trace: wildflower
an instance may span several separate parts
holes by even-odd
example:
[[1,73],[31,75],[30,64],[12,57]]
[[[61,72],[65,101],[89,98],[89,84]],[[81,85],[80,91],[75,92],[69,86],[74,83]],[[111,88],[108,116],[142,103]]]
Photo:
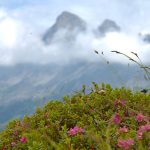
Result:
[[69,135],[72,136],[76,135],[77,133],[78,132],[76,128],[71,128],[68,132]]
[[138,130],[137,133],[136,137],[137,137],[138,140],[141,140],[142,138],[143,132],[142,132]]
[[70,136],[74,136],[79,133],[82,134],[84,133],[84,129],[80,128],[76,126],[75,127],[70,129],[68,132],[68,133]]
[[143,131],[141,132],[145,132],[149,130],[150,130],[150,124],[145,124],[147,125],[143,125],[139,127],[139,130]]
[[150,130],[150,124],[146,124],[145,127],[146,131]]
[[127,111],[126,109],[124,113],[125,117],[127,117],[129,116],[129,113],[128,108]]
[[139,122],[142,122],[145,117],[142,113],[140,113],[136,116],[136,120]]
[[118,131],[125,133],[129,132],[128,131],[128,128],[127,130],[126,126],[123,127],[119,129],[121,130]]
[[134,145],[134,140],[130,138],[131,139],[129,139],[126,141],[128,145]]
[[125,106],[126,102],[125,100],[116,100],[115,103],[116,108],[118,106]]
[[123,150],[128,150],[133,144],[134,146],[134,140],[130,138],[131,139],[123,140],[118,140],[118,145],[117,143],[118,147],[125,149]]
[[138,140],[142,139],[142,137],[143,133],[144,133],[150,130],[150,124],[148,124],[140,126],[138,131],[137,132],[137,136],[136,136]]
[[84,129],[80,128],[78,128],[78,133],[84,134],[82,133],[84,133]]
[[115,114],[112,118],[112,119],[115,124],[119,124],[121,122],[121,118],[119,114]]
[[14,147],[17,145],[16,142],[11,142],[11,146]]
[[27,138],[25,137],[23,137],[19,140],[23,143],[26,143],[27,142]]

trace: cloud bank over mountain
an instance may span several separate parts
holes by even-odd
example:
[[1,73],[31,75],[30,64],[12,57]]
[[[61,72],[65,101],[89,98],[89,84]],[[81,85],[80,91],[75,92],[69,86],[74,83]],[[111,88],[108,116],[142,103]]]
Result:
[[[93,51],[96,49],[101,53],[103,51],[105,56],[107,59],[116,62],[125,63],[129,60],[117,55],[110,52],[112,50],[117,50],[131,55],[130,52],[132,51],[137,52],[143,61],[149,63],[150,50],[149,52],[150,45],[148,42],[144,42],[138,34],[144,32],[150,33],[150,21],[147,19],[150,12],[149,6],[150,2],[142,2],[142,0],[121,2],[117,0],[112,1],[111,3],[107,1],[95,1],[91,2],[88,0],[85,4],[85,2],[74,1],[72,2],[65,0],[64,3],[60,2],[60,3],[52,1],[44,1],[41,3],[40,1],[29,3],[18,3],[19,7],[16,5],[8,5],[5,1],[5,5],[3,2],[3,7],[0,7],[0,62],[1,65],[10,65],[18,63],[38,63],[42,64],[51,63],[63,64],[68,63],[74,59],[81,59],[89,61],[99,61],[100,58],[96,57]],[[68,30],[66,29],[60,30],[53,36],[54,42],[48,45],[47,45],[41,40],[47,30],[55,24],[57,20],[55,19],[65,10],[74,14],[86,22],[86,30],[82,32],[75,33],[76,39],[72,42],[60,40],[57,39],[62,39],[66,36],[68,36]],[[103,24],[106,19],[112,20],[116,25],[116,29],[118,26],[118,30],[112,30],[101,37],[97,37],[95,33],[99,27]]]

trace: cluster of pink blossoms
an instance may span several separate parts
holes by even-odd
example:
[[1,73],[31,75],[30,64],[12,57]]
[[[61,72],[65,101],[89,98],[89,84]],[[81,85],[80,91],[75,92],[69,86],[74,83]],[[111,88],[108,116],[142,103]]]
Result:
[[[118,141],[118,145],[117,143],[118,147],[125,149],[123,150],[128,150],[133,144],[134,146],[134,140],[130,138],[126,140],[119,139]],[[128,128],[125,126],[119,129],[120,132],[127,133],[128,132]]]
[[129,139],[125,140],[118,140],[118,147],[125,149],[123,150],[128,150],[133,144],[134,146],[134,140],[132,139]]
[[[140,126],[138,131],[137,132],[137,138],[138,140],[142,139],[142,137],[143,133],[144,133],[148,131],[150,131],[150,125],[148,120],[149,120],[147,116],[145,116],[141,113],[137,114],[135,118],[138,123],[142,123],[140,122],[144,121],[148,123],[145,125]],[[119,139],[118,142],[118,147],[125,149],[123,150],[128,150],[133,144],[134,146],[134,140],[130,138],[129,139],[123,140],[124,139]],[[117,124],[117,125],[121,123],[121,118],[120,114],[116,113],[118,114],[114,114],[112,117],[112,121],[116,124]],[[117,100],[116,102],[115,100],[115,105],[116,107],[121,106],[125,106],[126,102],[122,100]],[[127,130],[126,126],[123,127],[118,130],[123,133],[127,133],[128,132],[128,128]],[[125,111],[125,116],[129,116],[129,112],[126,113]]]
[[139,123],[143,121],[147,122],[147,124],[140,126],[138,131],[137,132],[137,139],[139,140],[143,139],[142,138],[143,133],[149,131],[150,129],[150,124],[148,124],[148,117],[143,115],[144,114],[140,113],[136,116],[137,123],[138,121]]
[[138,122],[146,121],[147,122],[148,121],[148,117],[143,115],[144,114],[140,113],[136,116],[137,123]]
[[[116,124],[120,124],[121,120],[121,118],[119,114],[115,114],[114,116],[113,114],[112,121]],[[117,107],[120,106],[124,107],[126,103],[126,101],[124,100],[116,100],[114,104],[116,108]]]
[[140,139],[138,140],[142,139],[142,136],[144,132],[150,131],[150,124],[148,124],[140,126],[138,131],[137,132],[137,139]]
[[69,136],[74,136],[78,134],[78,133],[83,134],[84,133],[84,129],[80,128],[76,126],[75,127],[70,129],[68,132]]

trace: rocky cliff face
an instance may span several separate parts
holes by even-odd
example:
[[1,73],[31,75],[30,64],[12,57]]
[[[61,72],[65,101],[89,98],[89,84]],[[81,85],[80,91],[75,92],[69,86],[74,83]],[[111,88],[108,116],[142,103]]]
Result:
[[86,25],[85,21],[80,18],[76,15],[66,11],[62,12],[57,18],[55,24],[51,27],[46,32],[43,37],[43,41],[47,44],[49,44],[57,39],[58,40],[68,40],[66,41],[74,40],[77,34],[77,33],[82,32],[86,30]]

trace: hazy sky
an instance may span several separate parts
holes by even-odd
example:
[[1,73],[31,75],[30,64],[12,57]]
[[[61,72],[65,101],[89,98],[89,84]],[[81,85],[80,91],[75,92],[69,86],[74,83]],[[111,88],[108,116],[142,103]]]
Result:
[[[142,43],[138,35],[140,31],[141,32],[146,33],[150,33],[150,0],[123,0],[125,1],[117,0],[76,0],[31,0],[1,0],[0,3],[0,64],[6,65],[25,62],[41,63],[54,62],[60,62],[63,58],[63,62],[68,62],[74,57],[81,57],[88,60],[95,60],[95,56],[90,49],[105,50],[106,56],[114,61],[118,61],[122,62],[122,59],[120,60],[110,53],[109,53],[108,49],[116,49],[128,53],[133,50],[139,54],[142,59],[146,62],[150,62],[149,58],[150,56],[150,45]],[[72,46],[72,50],[67,54],[68,49],[64,46],[57,44],[50,47],[45,47],[41,41],[41,37],[50,26],[54,23],[57,16],[64,10],[66,10],[76,14],[85,20],[88,24],[89,30],[85,35],[79,35],[76,46]],[[98,25],[99,25],[107,18],[112,19],[121,27],[122,31],[121,33],[111,33],[101,40],[94,37],[91,30],[96,29]]]

